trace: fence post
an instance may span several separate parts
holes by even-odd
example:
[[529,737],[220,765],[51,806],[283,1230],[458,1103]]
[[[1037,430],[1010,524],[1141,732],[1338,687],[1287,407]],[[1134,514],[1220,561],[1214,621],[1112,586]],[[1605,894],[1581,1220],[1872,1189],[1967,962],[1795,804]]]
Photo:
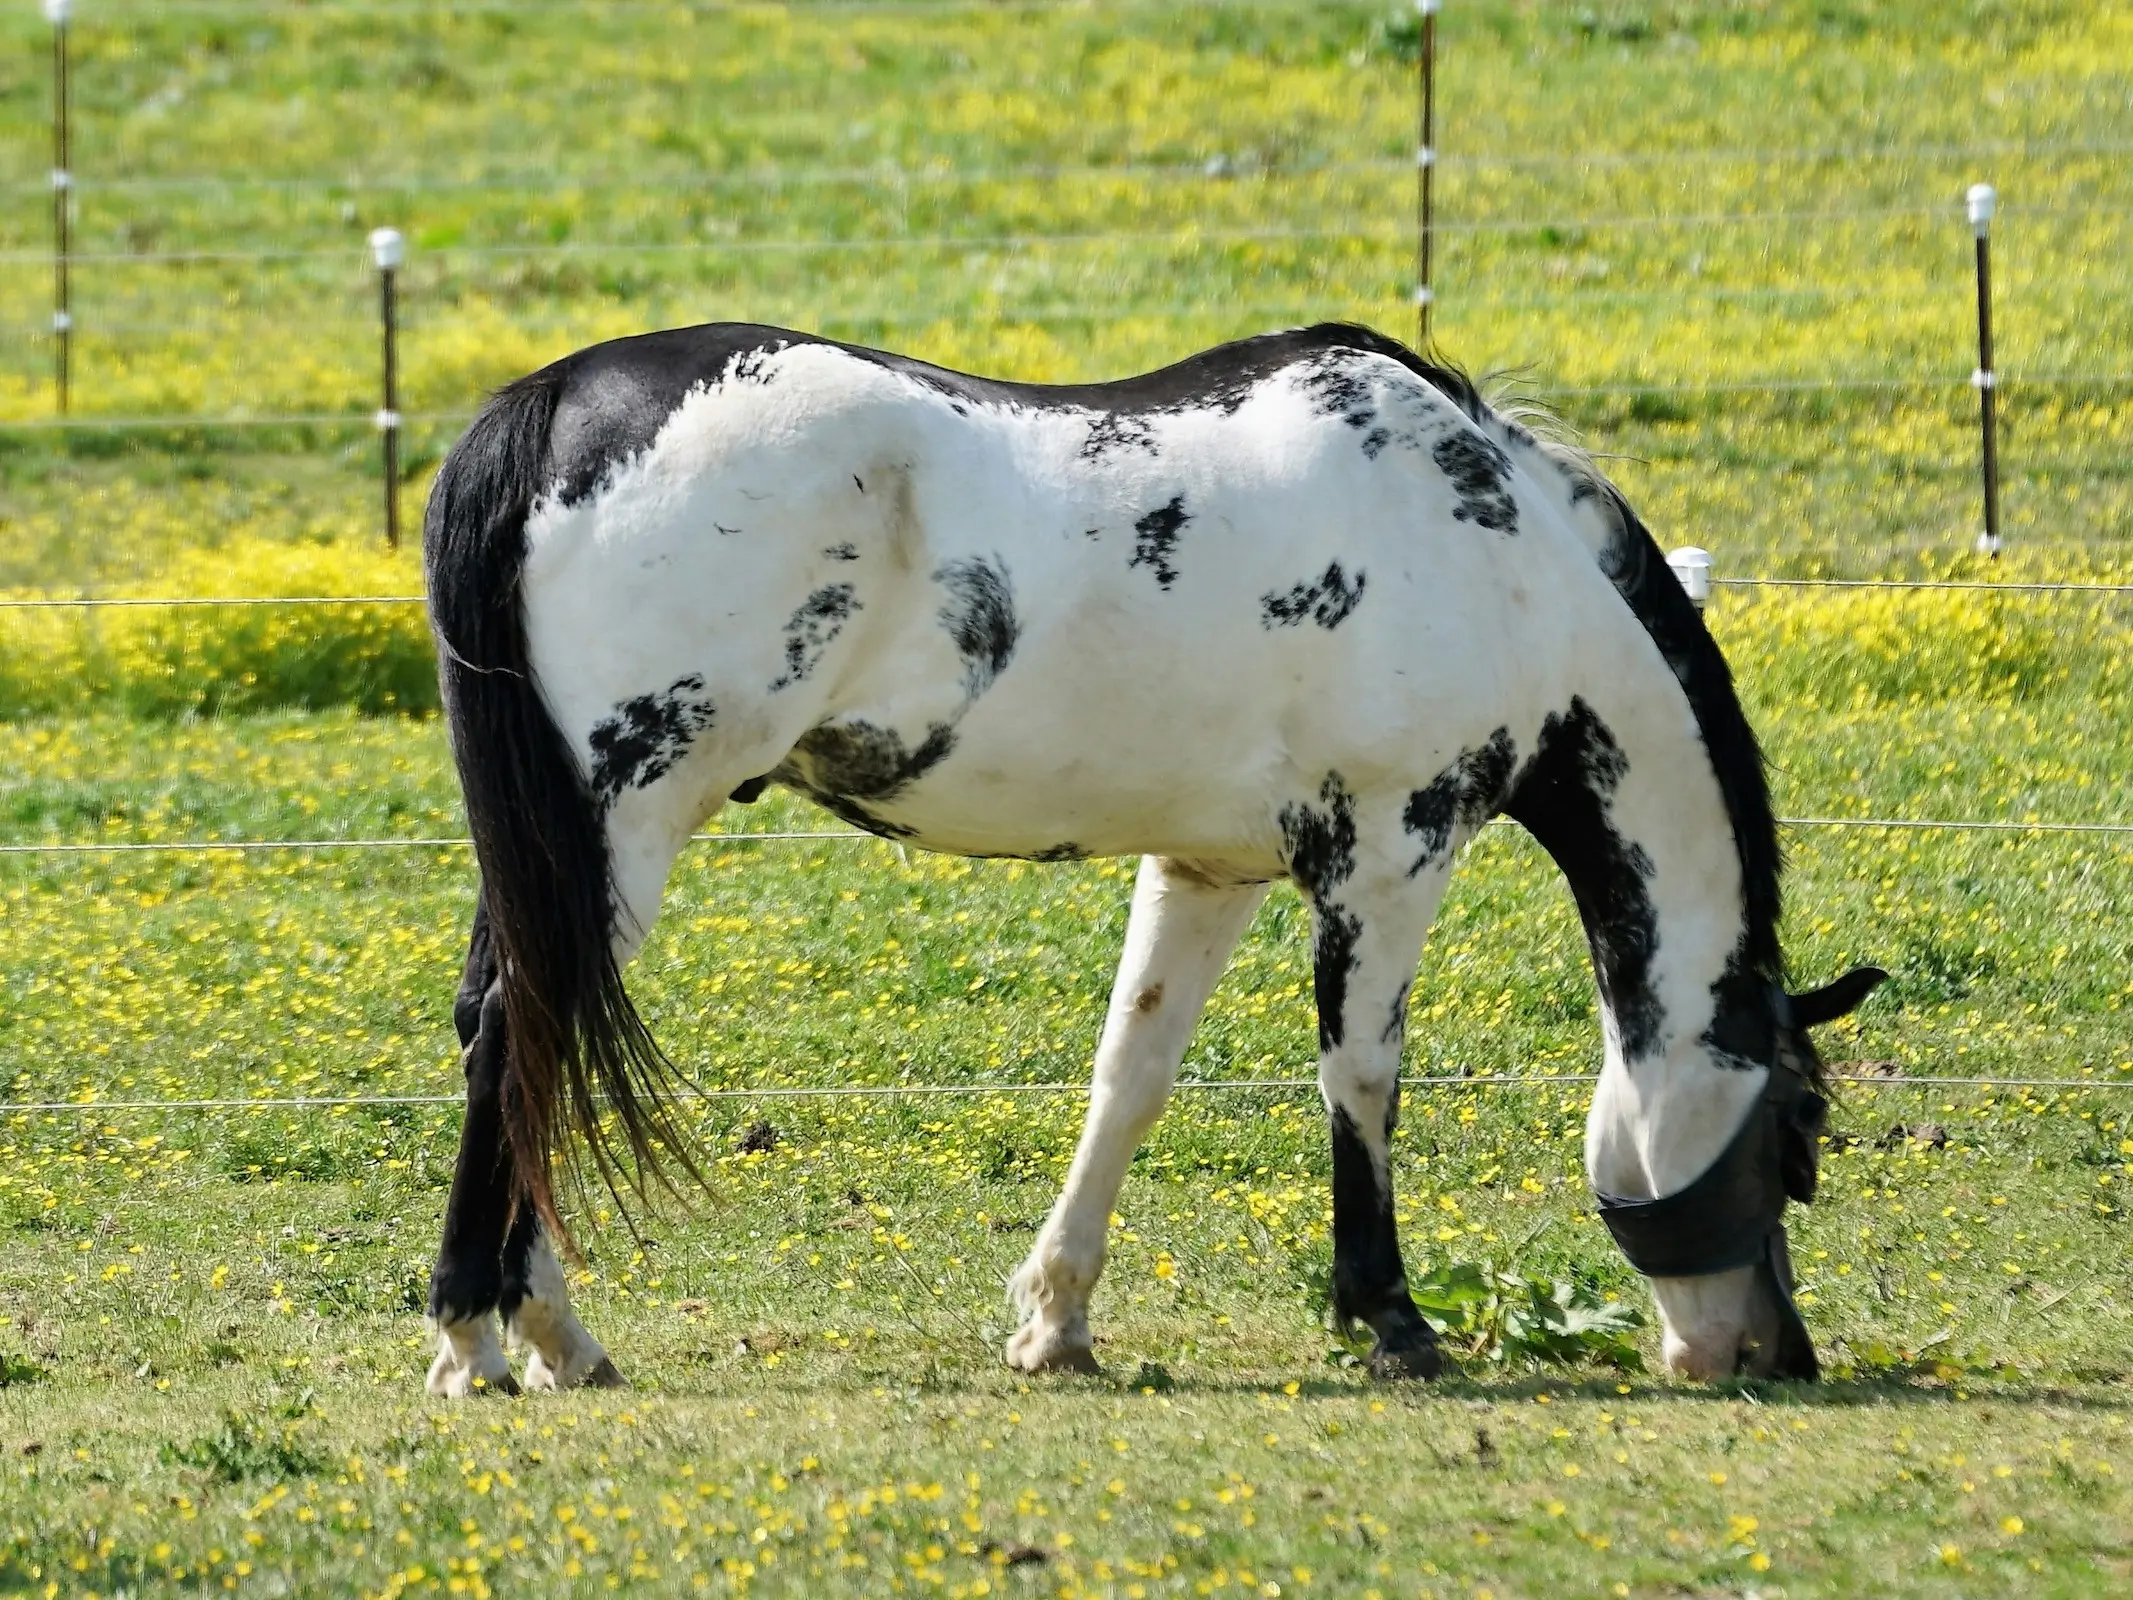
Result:
[[1416,0],[1421,26],[1418,73],[1419,133],[1416,155],[1417,179],[1417,242],[1416,277],[1413,295],[1418,317],[1418,350],[1427,351],[1430,340],[1430,323],[1433,298],[1433,177],[1436,160],[1434,144],[1434,70],[1436,18],[1442,0]]
[[1705,609],[1710,596],[1712,560],[1710,554],[1700,547],[1689,546],[1675,549],[1667,555],[1668,564],[1693,605],[1700,612]]
[[1968,215],[1975,235],[1979,353],[1979,364],[1971,379],[1981,398],[1982,460],[1985,528],[1977,540],[1977,551],[1996,559],[2002,548],[1999,517],[1998,474],[1996,439],[1996,375],[1992,348],[1989,226],[1996,206],[1996,191],[1989,183],[1971,185],[1966,195]]
[[55,389],[58,414],[66,415],[70,405],[71,308],[70,303],[70,206],[73,182],[70,167],[70,102],[68,28],[71,0],[42,0],[43,13],[53,30],[53,92],[52,115],[53,161],[50,180],[53,196],[54,280],[54,306],[52,327],[55,343]]
[[383,458],[385,527],[389,546],[397,548],[399,541],[398,495],[400,415],[397,408],[397,328],[396,273],[405,260],[405,237],[397,230],[383,226],[370,232],[368,243],[379,271],[382,347],[382,406],[373,418],[382,438]]

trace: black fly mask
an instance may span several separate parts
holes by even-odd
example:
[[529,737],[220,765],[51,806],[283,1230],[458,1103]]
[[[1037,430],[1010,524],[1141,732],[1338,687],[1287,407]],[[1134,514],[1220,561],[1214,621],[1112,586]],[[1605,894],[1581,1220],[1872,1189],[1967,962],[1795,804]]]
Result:
[[1600,1214],[1631,1266],[1645,1277],[1686,1279],[1753,1266],[1760,1286],[1778,1306],[1779,1331],[1772,1376],[1811,1381],[1820,1374],[1813,1343],[1796,1307],[1783,1216],[1788,1201],[1811,1204],[1816,1190],[1819,1139],[1827,1127],[1828,1100],[1817,1090],[1818,1063],[1805,1039],[1806,1028],[1848,1013],[1887,975],[1881,968],[1863,967],[1812,993],[1795,998],[1775,984],[1770,991],[1775,1027],[1770,1072],[1763,1092],[1730,1142],[1706,1171],[1682,1189],[1656,1199],[1633,1200],[1600,1193]]

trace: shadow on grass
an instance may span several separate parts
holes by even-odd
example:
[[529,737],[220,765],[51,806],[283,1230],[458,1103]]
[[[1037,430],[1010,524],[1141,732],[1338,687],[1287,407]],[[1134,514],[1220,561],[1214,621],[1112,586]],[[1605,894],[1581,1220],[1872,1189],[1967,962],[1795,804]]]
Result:
[[[1317,1375],[1286,1378],[1181,1374],[1143,1362],[1133,1366],[1122,1360],[1097,1374],[1020,1374],[1004,1367],[991,1374],[933,1363],[908,1372],[856,1371],[828,1386],[858,1389],[881,1387],[915,1393],[982,1397],[1009,1390],[1068,1396],[1159,1396],[1176,1402],[1196,1397],[1307,1400],[1386,1399],[1414,1405],[1440,1401],[1492,1404],[1587,1401],[1616,1406],[1672,1401],[1757,1405],[1796,1410],[1849,1410],[1883,1406],[1948,1407],[1989,1403],[2060,1406],[2100,1414],[2133,1416],[2133,1373],[2084,1371],[2059,1382],[1842,1377],[1809,1383],[1734,1378],[1711,1384],[1672,1383],[1634,1374],[1529,1374],[1482,1376],[1451,1372],[1434,1381],[1388,1383]],[[710,1398],[722,1393],[716,1388],[662,1383],[659,1370],[648,1368],[634,1374],[654,1392],[671,1399]],[[798,1398],[820,1393],[822,1376],[772,1379],[766,1386]]]

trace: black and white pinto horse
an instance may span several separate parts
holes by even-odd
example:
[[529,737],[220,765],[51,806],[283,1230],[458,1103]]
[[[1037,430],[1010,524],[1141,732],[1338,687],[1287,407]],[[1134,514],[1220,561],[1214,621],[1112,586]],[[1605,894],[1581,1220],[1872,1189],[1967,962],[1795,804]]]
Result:
[[676,1086],[621,984],[689,835],[723,804],[783,783],[870,832],[944,853],[1039,860],[1140,854],[1126,945],[1096,1054],[1088,1119],[1062,1195],[1010,1289],[1024,1317],[1006,1358],[1025,1371],[1094,1368],[1088,1313],[1113,1203],[1136,1146],[1165,1104],[1197,1017],[1272,879],[1290,878],[1311,906],[1322,1090],[1331,1123],[1335,1310],[1372,1328],[1379,1375],[1433,1375],[1440,1356],[1405,1287],[1388,1166],[1410,985],[1457,850],[1499,812],[1527,827],[1567,875],[1587,929],[1602,1003],[1606,1060],[1589,1119],[1586,1164],[1618,1241],[1654,1284],[1668,1365],[1683,1375],[1813,1374],[1814,1352],[1791,1304],[1782,1208],[1812,1195],[1821,1067],[1805,1030],[1851,1008],[1882,974],[1865,968],[1810,996],[1787,996],[1778,939],[1780,857],[1760,757],[1719,652],[1624,500],[1582,457],[1489,408],[1466,379],[1360,327],[1327,326],[1248,339],[1120,383],[1052,388],[981,380],[891,355],[761,326],[713,325],[615,341],[576,354],[498,392],[445,463],[428,507],[425,563],[448,719],[483,882],[457,1013],[469,1100],[430,1307],[442,1336],[431,1391],[516,1388],[496,1327],[499,1312],[536,1388],[623,1381],[567,1304],[550,1162],[576,1132],[611,1179],[619,1161],[689,1160],[671,1114]]

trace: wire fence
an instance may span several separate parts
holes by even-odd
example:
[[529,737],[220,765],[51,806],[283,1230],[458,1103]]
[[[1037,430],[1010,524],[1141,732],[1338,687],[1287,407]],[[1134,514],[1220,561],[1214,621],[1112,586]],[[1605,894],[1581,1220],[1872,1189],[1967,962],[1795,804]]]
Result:
[[[1327,320],[1330,316],[1367,317],[1385,297],[1351,296],[1337,310],[1324,302],[1145,301],[1122,291],[1115,300],[1020,303],[991,296],[947,313],[940,308],[911,305],[759,308],[757,315],[821,328],[932,327],[945,322],[1115,325],[1156,321],[1291,325]],[[1724,307],[1818,301],[1932,305],[1946,300],[1931,289],[1892,290],[1885,284],[1824,284],[1736,288],[1692,279],[1662,287],[1631,288],[1573,285],[1516,295],[1478,294],[1462,297],[1461,310],[1476,317],[1551,310],[1707,303]],[[180,322],[140,322],[99,318],[72,331],[107,342],[146,338],[345,334],[376,337],[377,316],[289,316],[281,301],[259,301],[254,315],[242,303],[226,303],[224,316]],[[1777,380],[1753,375],[1662,384],[1622,378],[1595,385],[1549,384],[1549,394],[1632,392],[1748,392],[1764,388],[1841,389],[1964,387],[1964,374],[1833,374]],[[2010,369],[2006,381],[2027,387],[2122,384],[2125,373]],[[511,325],[520,332],[596,336],[591,313],[514,315]],[[627,308],[643,327],[693,323],[698,314],[684,305],[647,302]],[[2094,290],[2098,299],[2133,294],[2133,276],[2104,282],[2053,280],[2054,293]],[[453,329],[455,312],[439,307],[401,318],[402,330],[429,332]],[[0,323],[0,339],[47,340],[54,332],[33,323]],[[612,313],[618,304],[605,301],[597,310]]]
[[[613,198],[687,191],[845,186],[899,189],[1008,183],[1295,184],[1413,170],[1413,154],[1268,165],[1228,158],[1076,164],[769,167],[661,176],[566,172],[261,177],[203,172],[100,179],[64,175],[72,194],[151,197],[181,192],[311,194],[566,193],[597,187]],[[1082,249],[1147,252],[1284,243],[1407,246],[1408,232],[1376,227],[1277,224],[1150,230],[888,233],[848,236],[441,243],[422,252],[435,262],[884,253],[967,254]],[[1822,163],[2037,160],[2133,154],[2133,140],[2045,140],[1778,149],[1735,148],[1426,155],[1466,171],[1697,164],[1803,167]],[[1949,203],[1911,202],[1678,212],[1583,212],[1435,219],[1435,232],[1478,240],[1518,234],[1694,231],[1735,238],[1758,230],[1929,222],[1957,214]],[[1703,300],[1776,304],[1820,298],[1945,299],[1948,285],[1826,282],[1801,285],[1686,284],[1649,289],[1573,284],[1526,296],[1474,297],[1472,308],[1510,312],[1574,303]],[[1978,379],[1953,371],[1536,386],[1544,397],[1870,393],[1967,389]],[[465,851],[465,837],[20,842],[0,845],[0,857],[73,859],[271,852]],[[0,1117],[459,1106],[462,1096],[438,1094],[0,1102]],[[219,415],[57,416],[0,420],[0,432],[372,430],[378,415],[368,410]],[[1310,0],[817,0],[790,9],[812,17],[1015,15],[1073,8],[1114,11],[1303,6]],[[357,248],[307,243],[278,247],[62,251],[59,264],[110,272],[192,267],[355,266]],[[1835,816],[1780,818],[1786,828],[2127,839],[2133,822]],[[423,597],[407,595],[46,596],[0,599],[0,611],[412,605]],[[704,1101],[1087,1094],[1083,1082],[1039,1081],[691,1089]],[[1973,591],[2032,596],[2127,596],[2133,584],[1748,577],[1711,580],[1736,589]],[[1195,304],[1133,307],[1117,302],[972,309],[989,320],[1082,322],[1269,314],[1311,316],[1314,308]],[[1906,1092],[1967,1087],[2076,1094],[2133,1089],[2133,1079],[1847,1076],[1838,1081]],[[302,19],[409,17],[524,9],[523,0],[312,0]],[[1591,1073],[1409,1078],[1410,1091],[1504,1090],[1592,1084]],[[798,829],[695,834],[698,846],[885,843],[862,831]],[[2133,206],[2106,198],[2007,206],[2038,225],[2133,216]],[[63,323],[36,336],[222,334],[228,323]],[[2110,389],[2133,385],[2133,372],[2009,371],[1999,380],[2029,388]],[[112,21],[197,15],[280,15],[244,0],[167,0],[150,10],[111,9]],[[1315,1078],[1184,1079],[1180,1092],[1315,1091]],[[665,12],[673,0],[545,0],[547,11]],[[826,325],[941,321],[942,311],[894,308],[813,319]],[[2096,278],[2050,278],[2054,292],[2124,293],[2128,280],[2107,266]],[[394,412],[395,425],[459,426],[472,411]],[[51,265],[51,252],[6,250],[0,266]],[[685,0],[697,12],[740,12],[718,0]],[[525,319],[525,326],[566,329],[569,319]],[[335,324],[375,330],[373,320]]]
[[[577,170],[547,164],[527,170],[476,175],[414,172],[268,177],[250,173],[182,173],[133,177],[77,177],[76,193],[124,195],[244,191],[299,194],[566,193],[594,190],[612,196],[742,188],[864,187],[904,188],[962,184],[1113,182],[1299,182],[1325,177],[1400,173],[1413,169],[1414,156],[1407,154],[1324,160],[1237,161],[1223,154],[1189,159],[967,166],[945,161],[880,162],[858,167],[757,165],[734,170],[646,174],[640,168]],[[1449,151],[1438,154],[1439,170],[1510,170],[1694,164],[1795,168],[1832,164],[2053,160],[2076,156],[2133,155],[2133,141],[1984,141],[1954,145],[1828,146],[1779,149],[1690,147],[1631,151],[1584,150],[1560,154]],[[0,181],[0,193],[43,197],[50,189],[42,176]]]
[[[1162,247],[1277,242],[1361,242],[1405,247],[1411,235],[1381,228],[1264,226],[1160,231],[1103,230],[1050,233],[970,234],[883,234],[847,237],[720,238],[654,241],[608,240],[434,244],[424,254],[437,259],[561,258],[590,255],[676,255],[703,256],[850,251],[985,251],[1097,246]],[[1445,234],[1578,233],[1625,229],[1762,227],[1901,218],[1948,217],[1954,209],[1944,204],[1917,203],[1866,207],[1830,207],[1742,212],[1582,215],[1437,221],[1434,229]],[[360,260],[360,252],[343,243],[328,247],[90,251],[70,253],[72,263],[104,267],[327,261],[345,264]],[[2133,215],[2133,205],[2089,203],[2076,205],[2036,204],[2023,208],[2028,215],[2079,218],[2100,215]],[[0,265],[45,265],[51,260],[49,251],[0,251]]]
[[[459,850],[471,848],[471,839],[455,836],[229,840],[225,839],[15,843],[0,845],[0,857],[48,856],[149,855],[362,850]],[[2027,835],[2090,835],[2108,837],[2133,835],[2133,823],[1994,819],[1930,819],[1818,816],[1776,818],[1779,827],[1794,829],[1849,829],[1875,831],[1969,832]],[[788,842],[878,843],[898,848],[896,839],[855,830],[750,831],[692,833],[689,844],[720,846]],[[1516,824],[1496,818],[1487,827],[1512,829]]]
[[[465,1095],[329,1096],[0,1102],[0,1117],[373,1108],[412,1106],[462,1107]],[[708,1089],[682,1083],[677,1089],[680,1098],[703,1102],[1087,1095],[1089,1082],[1054,1080],[865,1085],[780,1086]],[[1829,1082],[1884,1090],[1937,1092],[1958,1088],[1993,1090],[2042,1090],[2066,1094],[2133,1090],[2133,1079],[2091,1079],[2008,1077],[1892,1077],[1868,1074],[1831,1074]],[[1402,1093],[1588,1086],[1600,1081],[1597,1073],[1479,1075],[1456,1077],[1422,1074],[1402,1075]],[[1266,1092],[1290,1094],[1320,1089],[1317,1078],[1178,1079],[1172,1092]]]

